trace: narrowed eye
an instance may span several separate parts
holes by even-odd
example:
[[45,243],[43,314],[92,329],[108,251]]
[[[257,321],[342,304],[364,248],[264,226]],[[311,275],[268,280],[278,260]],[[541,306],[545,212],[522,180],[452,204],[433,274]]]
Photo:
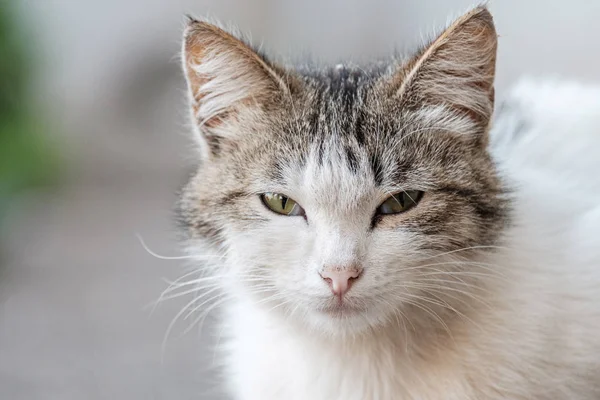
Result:
[[304,210],[293,200],[281,194],[269,192],[260,195],[262,201],[267,208],[276,213],[288,216],[299,216],[304,215]]
[[417,205],[420,200],[422,196],[423,192],[414,190],[410,191],[405,191],[397,193],[393,195],[388,198],[378,207],[377,212],[379,215],[395,214],[404,212],[413,207]]

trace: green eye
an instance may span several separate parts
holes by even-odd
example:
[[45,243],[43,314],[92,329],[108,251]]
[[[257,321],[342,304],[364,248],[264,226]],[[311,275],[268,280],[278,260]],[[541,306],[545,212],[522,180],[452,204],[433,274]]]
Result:
[[276,193],[268,192],[261,195],[261,199],[266,207],[272,211],[276,213],[288,216],[297,216],[304,215],[304,210],[293,200],[283,195]]
[[423,192],[414,190],[412,191],[404,191],[393,195],[386,199],[377,209],[377,213],[381,215],[402,213],[413,207],[417,205],[420,200],[422,196]]

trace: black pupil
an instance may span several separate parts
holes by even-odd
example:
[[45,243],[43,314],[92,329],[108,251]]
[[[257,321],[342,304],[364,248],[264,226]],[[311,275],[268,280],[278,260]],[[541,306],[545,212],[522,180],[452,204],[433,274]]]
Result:
[[406,201],[405,197],[406,195],[404,192],[397,196],[396,195],[397,201],[401,206],[403,209],[405,206]]
[[281,199],[282,209],[285,210],[287,202],[288,202],[288,198],[283,196],[280,196]]

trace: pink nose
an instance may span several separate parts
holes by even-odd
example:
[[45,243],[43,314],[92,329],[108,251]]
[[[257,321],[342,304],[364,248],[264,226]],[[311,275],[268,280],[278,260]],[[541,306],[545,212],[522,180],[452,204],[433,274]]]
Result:
[[335,295],[341,297],[348,292],[353,282],[358,279],[363,269],[354,266],[348,267],[332,266],[330,267],[325,267],[322,272],[320,272],[321,277],[326,281]]

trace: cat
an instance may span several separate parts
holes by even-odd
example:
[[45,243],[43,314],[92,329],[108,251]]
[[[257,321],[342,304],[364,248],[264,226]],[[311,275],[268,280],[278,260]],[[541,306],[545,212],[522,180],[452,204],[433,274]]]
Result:
[[248,43],[214,25],[191,18],[184,32],[183,59],[200,166],[182,192],[179,207],[191,255],[198,259],[203,278],[190,280],[200,290],[219,291],[217,303],[223,306],[220,346],[226,391],[236,400],[383,400],[600,399],[600,188],[593,144],[600,144],[600,93],[574,85],[526,81],[513,90],[494,117],[494,83],[497,37],[492,17],[485,6],[478,6],[461,16],[411,58],[363,67],[342,64],[326,69],[281,67],[253,49]]

